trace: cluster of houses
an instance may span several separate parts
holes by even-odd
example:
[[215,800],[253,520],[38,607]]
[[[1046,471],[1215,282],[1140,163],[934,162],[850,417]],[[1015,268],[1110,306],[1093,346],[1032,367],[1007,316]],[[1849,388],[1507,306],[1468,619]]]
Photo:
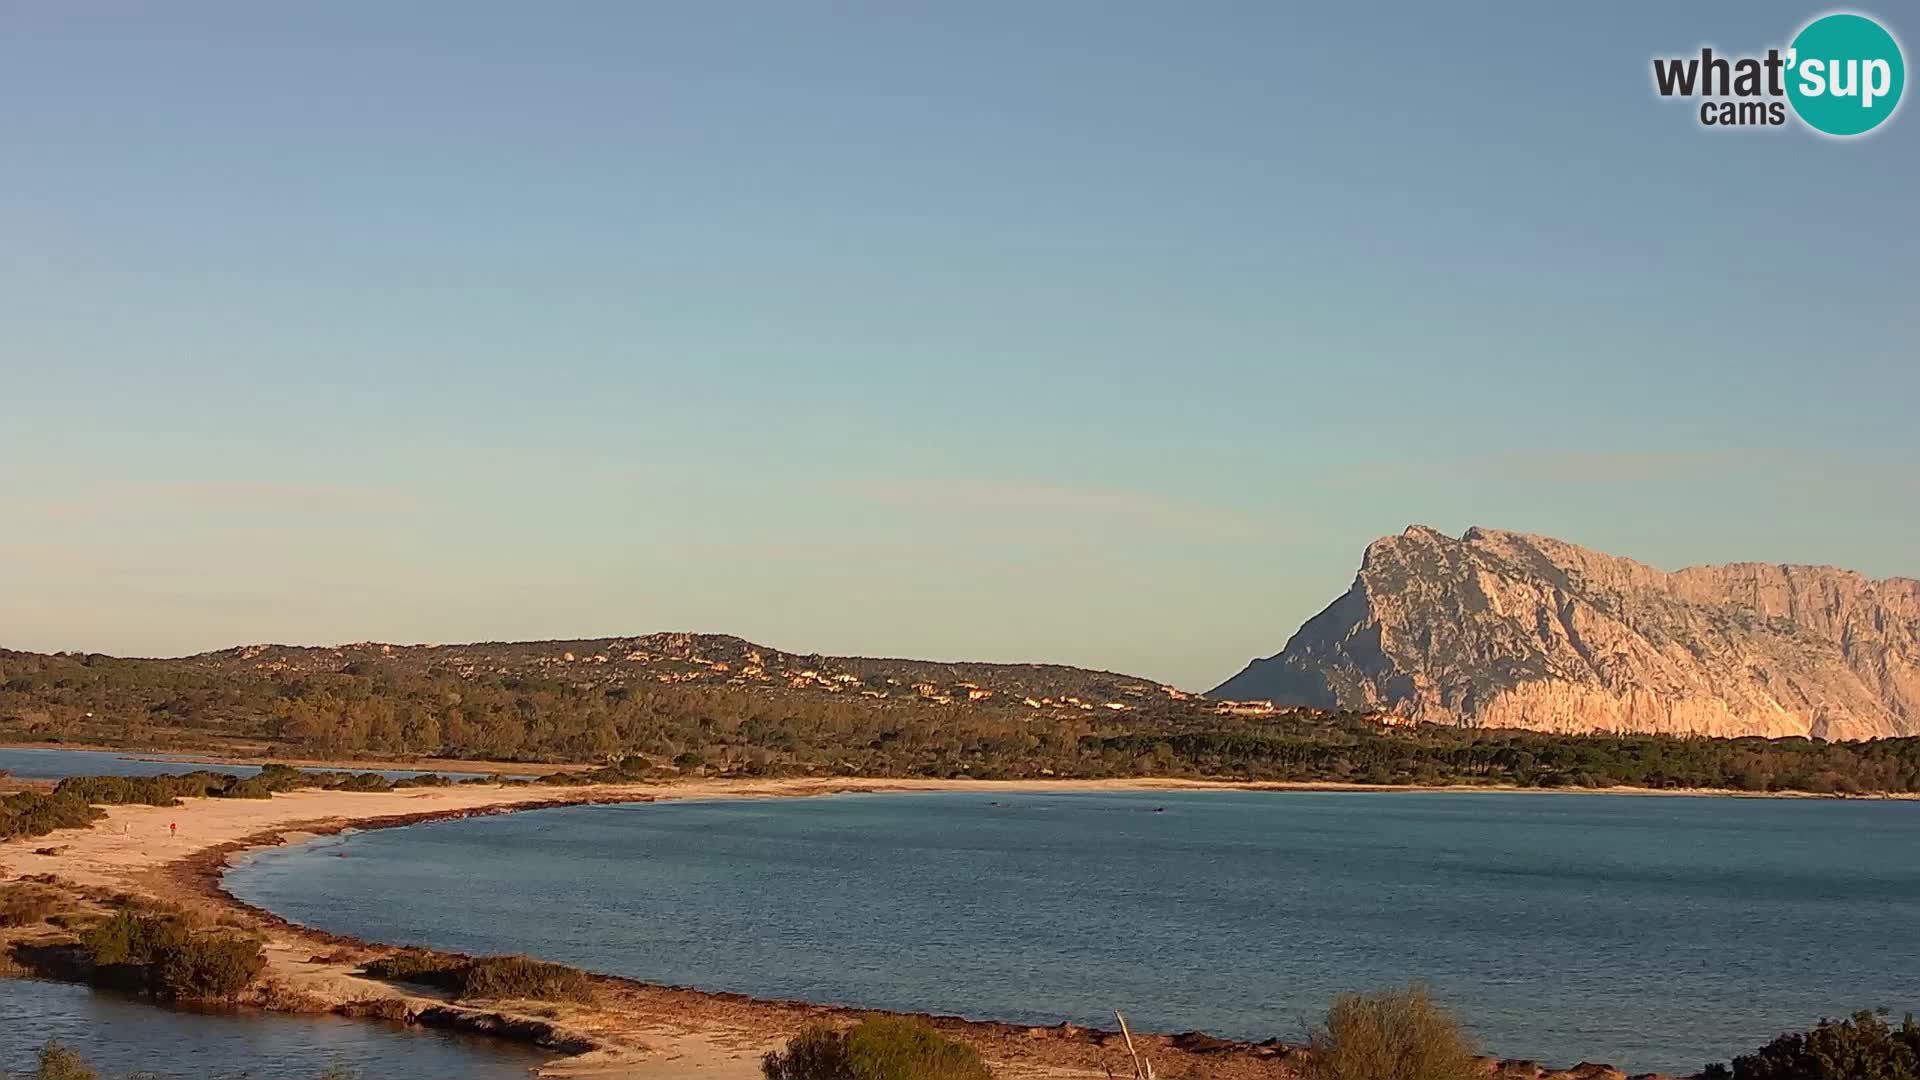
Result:
[[[944,685],[930,680],[904,684],[899,678],[864,678],[849,671],[819,671],[817,657],[807,657],[815,667],[787,666],[799,657],[776,652],[770,669],[768,654],[740,639],[724,639],[722,647],[730,659],[708,659],[704,637],[685,634],[666,634],[610,641],[602,650],[581,656],[569,651],[530,658],[541,668],[622,662],[651,668],[648,674],[660,684],[719,682],[735,685],[783,685],[789,689],[851,694],[878,699],[901,697],[938,704],[968,704],[992,701],[1001,691],[969,681]],[[1119,686],[1117,700],[1089,699],[1074,695],[1021,696],[1020,705],[1057,714],[1092,713],[1101,710],[1122,713],[1148,706],[1156,699],[1187,703],[1218,716],[1244,718],[1270,717],[1290,710],[1270,700],[1213,700],[1169,686],[1143,682]],[[394,646],[368,642],[325,650],[290,650],[268,645],[245,646],[227,654],[236,659],[253,661],[262,670],[305,670],[317,664],[331,668],[358,650],[393,658]],[[455,655],[447,663],[465,678],[484,672],[505,675],[513,671],[498,658]],[[1410,726],[1414,719],[1381,711],[1366,718],[1384,727]]]

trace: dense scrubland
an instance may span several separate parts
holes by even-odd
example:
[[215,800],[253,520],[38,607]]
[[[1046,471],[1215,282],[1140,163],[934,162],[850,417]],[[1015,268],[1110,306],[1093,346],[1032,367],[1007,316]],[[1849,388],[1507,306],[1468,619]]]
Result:
[[0,741],[48,741],[150,749],[225,748],[322,759],[455,757],[524,763],[641,761],[683,774],[758,776],[798,774],[999,778],[1164,776],[1298,782],[1681,788],[1853,794],[1920,792],[1920,738],[1832,743],[1803,739],[1564,736],[1510,730],[1384,725],[1377,716],[1298,709],[1251,715],[1106,673],[1007,666],[1010,689],[996,688],[991,666],[861,667],[821,657],[791,679],[762,683],[704,680],[708,672],[535,662],[513,654],[490,665],[452,663],[442,649],[404,658],[315,649],[269,664],[222,654],[174,661],[130,660],[93,655],[0,653]]

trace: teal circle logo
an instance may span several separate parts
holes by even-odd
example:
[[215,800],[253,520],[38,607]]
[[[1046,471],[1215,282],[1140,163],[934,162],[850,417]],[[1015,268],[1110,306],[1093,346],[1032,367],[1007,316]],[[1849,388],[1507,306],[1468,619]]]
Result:
[[1791,43],[1788,55],[1788,98],[1801,120],[1819,132],[1842,137],[1864,134],[1884,122],[1897,108],[1904,85],[1904,61],[1898,43],[1886,29],[1870,18],[1849,12],[1823,16],[1804,27]]

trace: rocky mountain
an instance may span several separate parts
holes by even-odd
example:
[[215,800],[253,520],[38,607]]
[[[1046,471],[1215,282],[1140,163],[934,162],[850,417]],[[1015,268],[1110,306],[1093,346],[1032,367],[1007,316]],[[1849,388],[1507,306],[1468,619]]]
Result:
[[1369,544],[1352,588],[1301,627],[1279,655],[1256,661],[1212,692],[1217,697],[1329,708],[1384,710],[1417,721],[1564,732],[1593,731],[1859,739],[1920,734],[1920,581],[1904,578],[1875,580],[1838,568],[1750,563],[1694,567],[1670,572],[1547,537],[1475,527],[1456,539],[1421,525]]

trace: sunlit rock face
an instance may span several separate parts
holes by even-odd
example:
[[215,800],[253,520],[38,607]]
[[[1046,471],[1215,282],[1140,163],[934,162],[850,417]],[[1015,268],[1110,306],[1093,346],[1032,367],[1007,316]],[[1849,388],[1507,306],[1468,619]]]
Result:
[[1279,655],[1256,661],[1214,691],[1215,696],[1389,712],[1420,721],[1566,732],[1596,731],[1859,739],[1920,734],[1920,581],[1898,577],[1878,581],[1838,568],[1744,563],[1666,571],[1550,538],[1475,527],[1456,539],[1422,525],[1370,543],[1351,589],[1302,626]]

